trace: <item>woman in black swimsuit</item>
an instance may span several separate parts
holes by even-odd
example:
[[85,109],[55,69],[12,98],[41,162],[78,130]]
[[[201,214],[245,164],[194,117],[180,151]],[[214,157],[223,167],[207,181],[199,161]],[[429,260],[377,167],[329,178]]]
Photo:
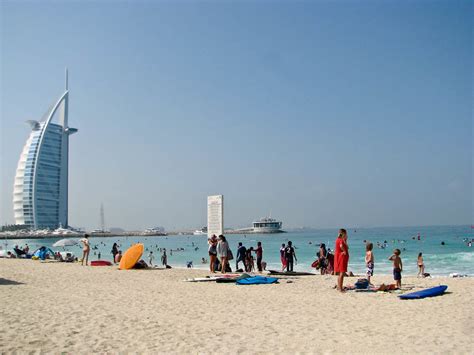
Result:
[[210,271],[213,273],[215,273],[215,264],[217,257],[217,247],[218,241],[216,235],[212,235],[212,237],[208,239],[208,243],[209,245],[208,249],[210,260]]

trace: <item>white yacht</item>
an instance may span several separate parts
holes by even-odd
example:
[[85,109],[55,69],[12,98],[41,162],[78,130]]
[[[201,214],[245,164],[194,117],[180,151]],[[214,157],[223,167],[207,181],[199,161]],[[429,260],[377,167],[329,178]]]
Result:
[[154,227],[152,228],[148,228],[144,230],[142,234],[145,236],[166,236],[167,234],[164,229],[163,227]]
[[268,217],[264,217],[266,218],[261,218],[260,220],[253,222],[253,232],[256,233],[277,233],[284,232],[281,230],[282,226],[282,222],[275,219]]
[[63,228],[60,224],[59,228],[58,228],[51,233],[52,235],[56,236],[71,235],[76,234],[78,233],[70,229],[66,228]]
[[90,234],[110,234],[110,232],[108,230],[104,229],[95,229],[91,231]]
[[207,227],[204,227],[200,230],[195,230],[193,233],[193,235],[206,235],[206,237],[208,233],[207,232]]

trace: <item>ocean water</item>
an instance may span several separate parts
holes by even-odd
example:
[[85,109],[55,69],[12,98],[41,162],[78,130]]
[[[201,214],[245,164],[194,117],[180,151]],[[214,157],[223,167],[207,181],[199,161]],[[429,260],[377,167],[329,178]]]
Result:
[[[404,268],[404,275],[417,275],[417,257],[419,252],[423,253],[426,272],[434,276],[448,275],[452,272],[474,276],[474,247],[469,247],[462,239],[474,239],[474,230],[468,225],[462,226],[399,227],[347,229],[350,256],[349,270],[357,274],[365,273],[365,241],[374,242],[375,274],[391,274],[392,266],[388,259],[395,248],[400,249]],[[142,258],[148,262],[149,250],[155,254],[155,263],[160,263],[160,253],[157,248],[166,248],[168,253],[168,264],[174,267],[185,267],[188,261],[193,261],[195,268],[208,268],[207,264],[200,263],[203,257],[208,259],[206,236],[179,236],[161,237],[122,237],[90,238],[91,246],[98,248],[91,250],[90,260],[96,260],[99,251],[103,260],[112,260],[111,249],[113,243],[117,242],[123,252],[131,245],[138,242],[144,243],[146,250]],[[294,270],[301,271],[311,271],[311,263],[315,260],[320,242],[333,249],[338,229],[322,229],[312,232],[298,233],[231,235],[226,236],[235,256],[238,242],[243,242],[245,247],[256,246],[258,241],[262,242],[264,253],[263,258],[267,263],[267,269],[280,269],[279,251],[281,244],[291,240],[296,248],[298,262]],[[42,245],[51,247],[57,239],[44,239],[42,240],[2,240],[0,243],[3,248],[11,249],[17,244],[23,247],[27,242],[32,250]],[[80,258],[82,246],[65,248]],[[377,247],[377,242],[383,243],[387,242],[385,249]],[[417,241],[418,232],[421,236],[421,240]],[[235,260],[230,263],[235,269]],[[64,248],[51,248],[56,251]],[[185,250],[175,251],[181,248]]]

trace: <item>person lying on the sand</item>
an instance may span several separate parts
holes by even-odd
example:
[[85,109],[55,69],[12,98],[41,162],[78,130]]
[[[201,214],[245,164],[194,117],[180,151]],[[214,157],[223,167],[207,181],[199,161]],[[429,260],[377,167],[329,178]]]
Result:
[[[397,284],[388,284],[390,285],[381,284],[380,286],[376,287],[370,287],[366,289],[359,289],[354,285],[350,285],[343,288],[344,291],[361,291],[370,292],[385,291],[383,292],[393,291],[399,289],[396,285]],[[338,285],[336,285],[332,288],[336,289]]]
[[390,291],[399,289],[396,284],[392,284],[386,285],[382,283],[379,287],[374,290],[377,291]]

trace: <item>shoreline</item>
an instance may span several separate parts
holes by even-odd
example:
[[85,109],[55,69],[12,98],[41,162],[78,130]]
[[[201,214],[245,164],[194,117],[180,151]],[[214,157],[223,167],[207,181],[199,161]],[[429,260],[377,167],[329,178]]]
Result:
[[[474,274],[464,274],[457,272],[452,273],[453,274],[458,274],[461,276],[453,276],[441,274],[430,274],[430,276],[424,277],[420,277],[416,274],[403,274],[402,277],[405,278],[430,279],[441,279],[445,278],[450,279],[474,278]],[[170,263],[168,264],[172,269],[179,270],[187,270],[191,272],[194,270],[202,272],[206,272],[212,275],[209,270],[208,264],[201,264],[195,265],[191,268],[183,266],[178,266],[175,264]],[[0,260],[15,260],[27,262],[41,263],[41,261],[24,258],[12,258],[0,257]],[[315,276],[335,276],[333,275],[322,275],[318,272],[314,272],[314,268],[306,268],[298,269],[294,268],[296,272],[301,271],[310,272]],[[265,276],[270,275],[269,270],[281,270],[278,268],[273,269],[263,270],[263,272],[254,271],[248,274],[257,275],[263,275]],[[354,273],[353,276],[345,276],[345,279],[366,278],[366,274]],[[385,273],[375,273],[373,277],[393,277],[392,272]],[[160,270],[164,268],[164,266],[160,264],[155,264],[148,269],[152,269]],[[47,259],[42,263],[52,263],[65,264],[64,262],[58,262],[53,259]],[[118,264],[108,266],[103,266],[101,267],[111,269],[118,268]],[[66,264],[82,266],[79,261]],[[227,272],[227,274],[236,273],[248,273],[246,272],[238,272],[233,269],[233,272]],[[105,258],[100,259],[93,259],[96,260],[111,261]],[[146,263],[147,262],[146,258],[142,258]],[[94,260],[90,258],[89,263]],[[220,271],[215,274],[219,275]],[[93,267],[89,265],[86,267]]]
[[[377,230],[366,234],[360,230],[351,234],[349,245],[351,252],[349,270],[356,274],[364,275],[366,271],[364,258],[366,239],[378,245],[375,249],[375,273],[389,275],[393,272],[388,259],[393,248],[401,248],[404,265],[404,276],[417,275],[416,261],[418,253],[422,252],[425,260],[426,272],[435,277],[448,276],[453,273],[474,275],[474,248],[469,248],[467,241],[472,236],[464,236],[466,229],[447,228],[445,231],[431,228],[421,232],[421,241],[413,239],[417,231]],[[161,254],[164,248],[169,251],[168,262],[172,267],[185,267],[191,260],[195,269],[207,270],[208,264],[201,264],[202,259],[208,260],[207,243],[207,236],[175,236],[123,236],[91,237],[91,260],[98,259],[100,253],[101,259],[112,261],[111,251],[113,242],[117,243],[123,253],[136,242],[144,244],[145,249],[142,259],[148,262],[149,251],[153,251],[155,264],[160,264]],[[293,240],[298,257],[298,262],[294,271],[317,272],[311,265],[315,259],[321,242],[333,249],[333,236],[328,232],[318,234],[314,233],[258,235],[228,235],[230,245],[235,255],[239,241],[248,248],[261,241],[264,249],[264,260],[267,264],[267,269],[281,269],[280,251],[281,243]],[[27,243],[31,252],[42,246],[46,246],[59,251],[67,250],[80,258],[82,254],[81,244],[64,248],[51,247],[61,236],[47,239],[15,240],[0,240],[0,257],[7,250],[13,252],[14,246],[19,244],[20,250]],[[233,269],[236,262],[231,262]]]

